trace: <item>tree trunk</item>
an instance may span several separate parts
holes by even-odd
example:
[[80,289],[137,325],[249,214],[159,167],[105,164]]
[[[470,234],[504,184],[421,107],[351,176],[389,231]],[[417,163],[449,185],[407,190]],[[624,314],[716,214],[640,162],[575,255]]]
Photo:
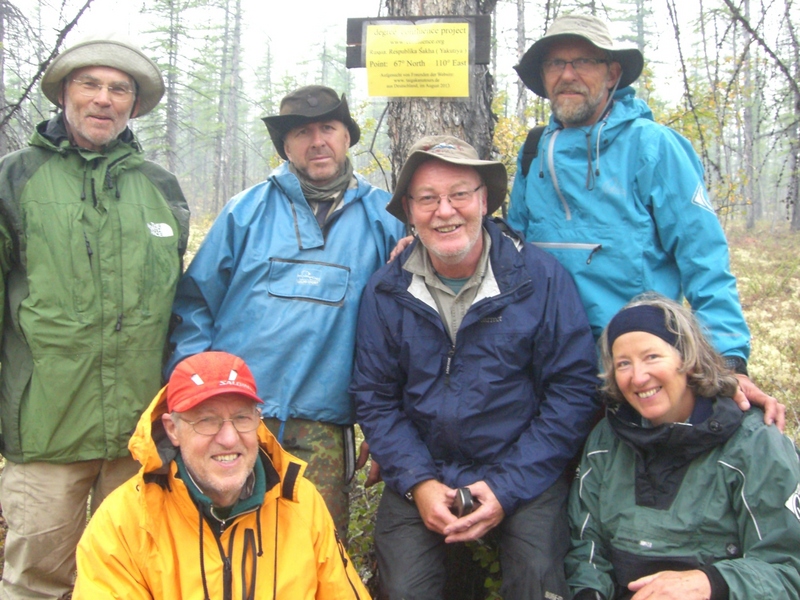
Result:
[[[453,100],[444,98],[409,98],[390,101],[388,111],[388,132],[391,142],[392,186],[396,185],[396,178],[412,144],[425,135],[449,134],[461,138],[474,146],[480,156],[485,159],[491,154],[495,118],[491,109],[493,94],[493,79],[486,65],[472,65],[470,73],[470,98]],[[395,17],[420,16],[450,16],[491,14],[497,0],[490,0],[480,3],[476,0],[387,0],[388,15]]]
[[[517,8],[517,51],[518,61],[521,60],[527,48],[525,30],[525,0],[517,0],[516,4]],[[521,78],[517,77],[516,80],[517,93],[516,116],[520,121],[524,121],[526,117],[527,99],[527,89]]]
[[168,66],[166,77],[166,145],[167,168],[175,174],[178,170],[178,129],[179,125],[178,118],[178,93],[177,89],[179,40],[181,24],[181,9],[180,2],[174,0],[169,2],[169,39],[167,48],[168,52]]

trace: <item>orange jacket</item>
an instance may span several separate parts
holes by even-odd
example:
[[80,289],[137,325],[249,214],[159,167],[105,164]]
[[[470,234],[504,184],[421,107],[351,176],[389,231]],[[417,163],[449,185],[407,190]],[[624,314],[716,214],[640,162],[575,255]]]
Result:
[[263,424],[258,431],[268,482],[279,476],[279,483],[269,485],[260,509],[230,518],[218,539],[192,500],[182,480],[176,477],[175,451],[162,429],[160,416],[166,411],[166,396],[162,389],[142,416],[128,447],[143,466],[138,474],[119,488],[106,499],[90,522],[77,548],[78,574],[73,599],[95,600],[107,598],[140,599],[208,599],[361,600],[370,598],[340,541],[324,501],[311,483],[302,476],[306,464],[284,451]]

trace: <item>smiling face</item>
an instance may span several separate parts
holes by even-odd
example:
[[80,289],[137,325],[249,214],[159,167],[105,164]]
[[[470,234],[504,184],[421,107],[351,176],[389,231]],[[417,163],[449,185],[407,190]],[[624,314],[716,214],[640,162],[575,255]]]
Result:
[[[586,72],[578,74],[570,63],[560,72],[542,72],[542,80],[555,117],[566,127],[576,127],[594,124],[601,116],[610,91],[621,75],[620,63],[612,62],[611,64],[601,63],[591,67]],[[579,58],[588,58],[607,59],[606,53],[585,40],[577,37],[553,42],[544,57],[543,62],[559,59],[569,61]]]
[[689,418],[694,408],[695,400],[694,394],[688,386],[686,374],[680,371],[683,364],[677,349],[659,337],[646,332],[635,331],[619,335],[612,347],[612,362],[616,383],[626,400],[636,411],[655,425],[666,423],[683,422]]
[[[472,276],[482,251],[482,220],[486,212],[486,185],[473,192],[468,203],[456,208],[443,196],[460,192],[471,192],[482,183],[478,172],[470,167],[451,164],[433,158],[417,167],[411,180],[404,200],[410,224],[415,226],[421,242],[425,247],[437,272],[447,277],[459,278]],[[427,211],[414,199],[432,195],[440,197],[433,211]]]
[[335,120],[308,123],[291,129],[283,138],[284,151],[289,161],[294,165],[295,169],[316,185],[326,185],[335,179],[342,171],[345,164],[347,151],[350,145],[350,135],[348,129],[341,121]]
[[89,81],[105,86],[123,85],[135,89],[134,80],[127,74],[114,68],[95,66],[75,70],[65,79],[60,97],[61,104],[64,108],[65,124],[71,139],[75,145],[99,153],[125,129],[130,118],[136,115],[135,94],[130,94],[122,100],[112,98],[106,86],[93,98],[81,94],[79,86],[74,81]]
[[258,443],[257,430],[245,433],[238,432],[231,422],[224,422],[219,432],[214,436],[198,434],[187,421],[194,422],[204,418],[231,419],[238,416],[251,415],[258,410],[252,399],[235,394],[225,394],[209,398],[190,410],[178,414],[179,418],[175,421],[170,414],[163,415],[162,420],[167,434],[173,445],[179,447],[184,464],[195,482],[217,507],[231,507],[237,500],[255,464],[258,454]]

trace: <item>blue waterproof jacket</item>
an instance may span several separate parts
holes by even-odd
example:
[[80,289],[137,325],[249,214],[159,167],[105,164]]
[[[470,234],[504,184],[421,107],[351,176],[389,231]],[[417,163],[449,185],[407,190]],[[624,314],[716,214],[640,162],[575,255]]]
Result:
[[413,246],[373,276],[364,293],[358,321],[356,361],[351,389],[355,395],[358,419],[385,481],[396,493],[405,494],[416,484],[433,478],[453,488],[485,480],[508,516],[519,506],[535,499],[556,481],[587,435],[598,407],[595,395],[597,381],[594,344],[586,317],[570,277],[550,255],[505,234],[491,219],[483,222],[491,237],[490,264],[475,301],[466,314],[452,343],[422,277],[412,275],[401,266]]
[[404,226],[383,209],[391,196],[357,175],[358,187],[347,191],[342,205],[321,229],[301,190],[300,183],[284,163],[265,181],[235,196],[221,212],[179,284],[174,309],[181,321],[171,339],[177,346],[168,366],[168,373],[183,358],[207,350],[223,350],[242,357],[254,373],[265,416],[285,421],[292,417],[337,424],[354,423],[353,402],[347,391],[352,370],[358,302],[367,280],[387,259],[390,251],[404,234]]
[[676,132],[654,122],[651,111],[643,101],[635,98],[633,88],[627,87],[616,92],[611,112],[594,126],[565,129],[552,117],[539,143],[538,155],[525,178],[518,167],[510,199],[509,222],[531,242],[554,254],[574,278],[596,338],[608,322],[633,297],[651,289],[678,301],[685,295],[701,322],[707,327],[716,349],[723,355],[748,359],[750,334],[743,316],[734,278],[730,271],[727,242],[705,190],[702,167],[690,143]]

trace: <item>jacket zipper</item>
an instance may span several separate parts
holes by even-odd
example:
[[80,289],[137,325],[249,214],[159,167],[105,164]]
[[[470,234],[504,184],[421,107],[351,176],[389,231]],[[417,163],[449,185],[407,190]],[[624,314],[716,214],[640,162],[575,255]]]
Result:
[[531,242],[536,246],[545,250],[556,249],[588,250],[589,254],[586,261],[587,266],[591,263],[595,254],[603,248],[602,244],[594,243],[570,243],[548,242]]

